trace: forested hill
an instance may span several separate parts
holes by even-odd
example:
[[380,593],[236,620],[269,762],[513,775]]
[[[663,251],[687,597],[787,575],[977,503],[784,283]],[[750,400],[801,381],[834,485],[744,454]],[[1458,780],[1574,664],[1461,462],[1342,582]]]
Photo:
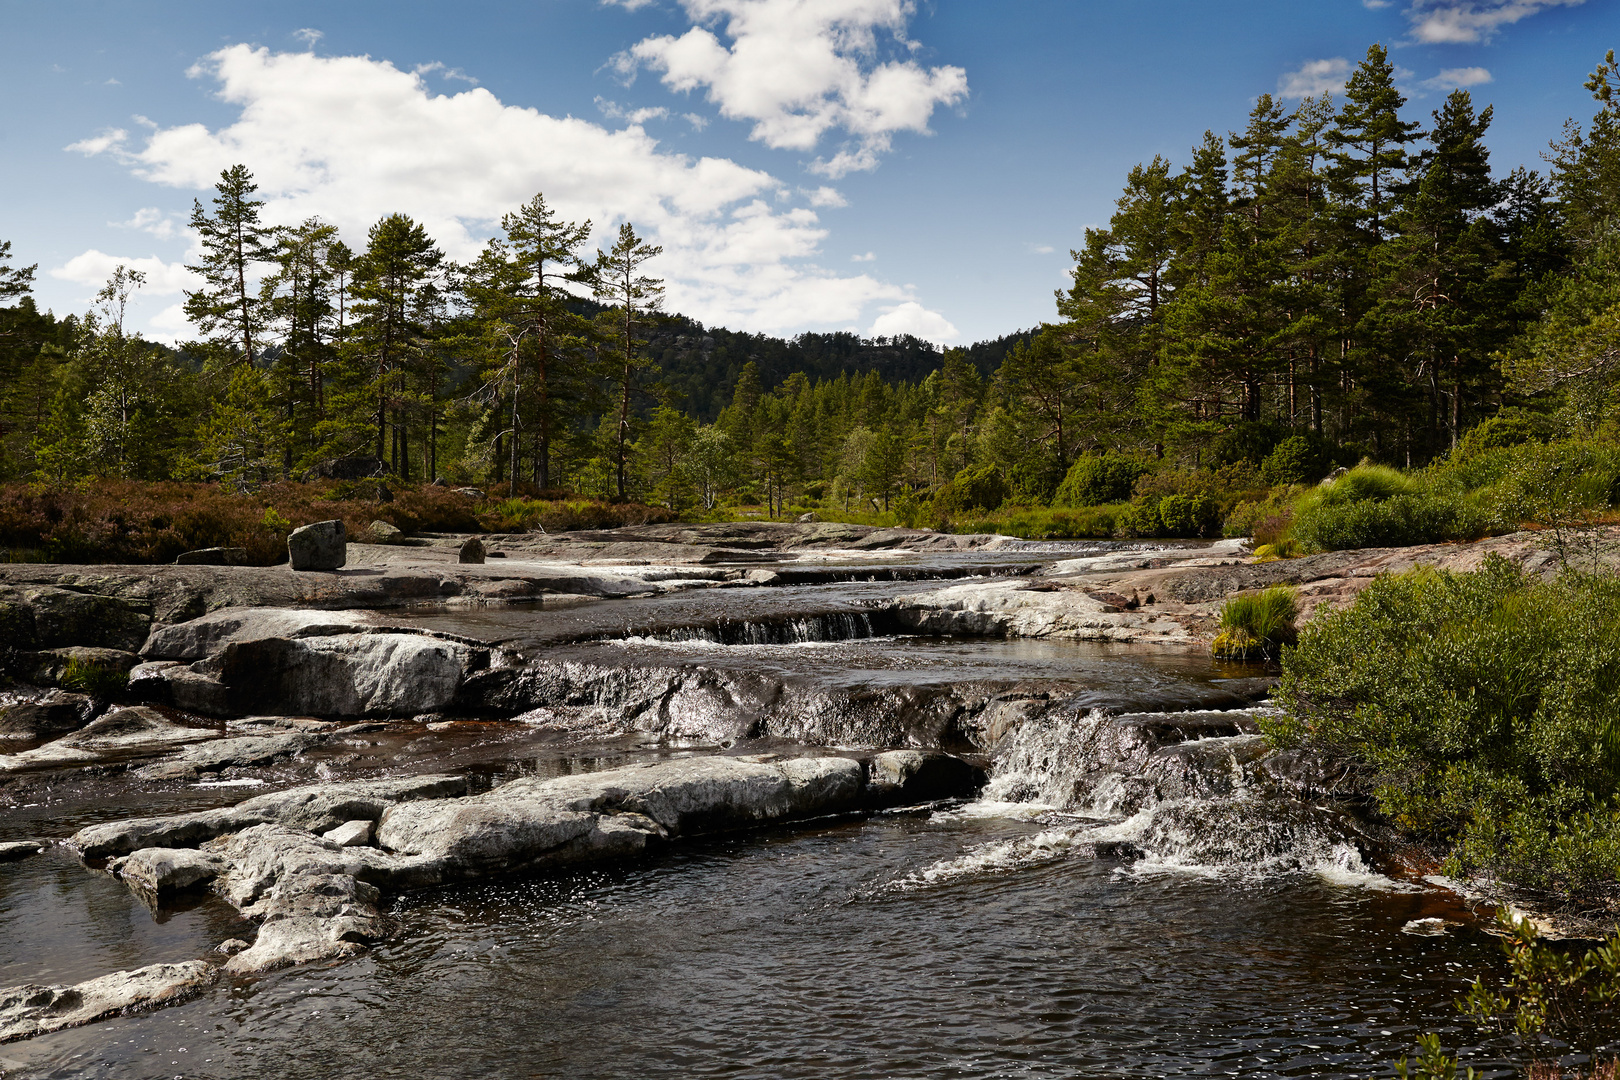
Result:
[[[936,345],[912,336],[863,338],[852,332],[805,333],[789,339],[712,327],[680,315],[669,315],[647,329],[647,352],[660,369],[659,381],[671,392],[674,405],[704,423],[712,423],[731,401],[739,373],[750,360],[756,365],[764,391],[773,391],[794,373],[802,373],[812,382],[875,371],[888,383],[917,383],[942,366],[943,354]],[[991,376],[1015,345],[1033,338],[1035,330],[1022,330],[965,348],[966,355],[983,376]]]

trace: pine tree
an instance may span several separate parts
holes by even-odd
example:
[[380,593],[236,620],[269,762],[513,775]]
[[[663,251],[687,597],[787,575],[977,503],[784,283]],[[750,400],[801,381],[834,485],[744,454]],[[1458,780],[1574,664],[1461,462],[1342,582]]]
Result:
[[252,198],[257,186],[246,167],[239,164],[221,171],[212,216],[195,199],[190,224],[202,249],[201,263],[186,268],[204,277],[204,288],[185,292],[184,311],[191,322],[204,334],[217,363],[225,367],[238,362],[256,364],[265,330],[262,299],[250,283],[256,264],[273,260],[273,231],[260,224],[262,201]]
[[611,308],[611,333],[616,339],[616,352],[610,379],[617,388],[617,427],[615,445],[616,490],[620,498],[626,497],[626,448],[632,440],[632,405],[638,393],[643,392],[638,382],[654,363],[643,353],[647,341],[637,338],[638,326],[661,307],[664,289],[662,280],[642,273],[644,264],[662,253],[662,246],[650,245],[637,236],[631,224],[626,222],[620,228],[616,242],[609,251],[599,253],[595,266],[594,288],[597,299]]
[[[389,460],[394,473],[407,481],[411,475],[411,428],[418,419],[428,419],[430,446],[438,403],[433,388],[437,361],[427,337],[436,319],[435,307],[442,298],[434,282],[445,257],[420,224],[403,214],[391,214],[369,229],[367,250],[355,266],[353,288],[355,321],[349,332],[349,348],[369,366],[377,457]],[[424,468],[432,469],[430,447],[425,455]]]

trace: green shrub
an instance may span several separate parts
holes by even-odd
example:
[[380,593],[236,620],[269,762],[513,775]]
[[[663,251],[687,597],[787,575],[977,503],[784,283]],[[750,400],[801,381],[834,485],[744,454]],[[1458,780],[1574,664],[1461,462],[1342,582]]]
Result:
[[1215,656],[1236,659],[1255,659],[1276,657],[1284,645],[1291,645],[1296,639],[1295,622],[1299,613],[1297,591],[1290,587],[1276,586],[1257,593],[1234,596],[1224,603],[1219,617],[1219,631],[1211,648]]
[[1620,499],[1620,446],[1588,441],[1572,441],[1548,444],[1530,444],[1504,452],[1505,467],[1501,478],[1483,497],[1494,519],[1509,527],[1524,522],[1551,523],[1558,518],[1572,516],[1576,511],[1607,508]]
[[1256,562],[1264,562],[1293,559],[1301,556],[1303,552],[1301,545],[1295,540],[1291,538],[1284,538],[1271,543],[1256,546],[1253,552]]
[[1211,498],[1205,495],[1173,494],[1161,499],[1157,508],[1159,521],[1166,536],[1191,538],[1211,535],[1220,525],[1219,505]]
[[1053,500],[1054,505],[1069,507],[1093,506],[1121,502],[1129,498],[1138,479],[1150,470],[1146,464],[1138,460],[1111,453],[1100,455],[1083,455],[1075,461],[1059,486]]
[[1420,572],[1378,579],[1347,609],[1315,618],[1283,658],[1282,713],[1261,723],[1277,746],[1309,748],[1346,767],[1391,822],[1444,853],[1451,874],[1486,870],[1512,883],[1567,894],[1613,894],[1620,870],[1620,578],[1570,573],[1545,584],[1493,555],[1473,573]]
[[936,493],[933,500],[934,508],[937,512],[947,514],[973,510],[986,511],[994,510],[1006,500],[1011,490],[1000,468],[992,464],[962,470]]
[[1139,537],[1156,537],[1164,534],[1164,525],[1160,517],[1158,508],[1160,500],[1147,496],[1139,496],[1122,508],[1116,520],[1117,530],[1123,535]]
[[1532,442],[1546,442],[1555,435],[1556,424],[1548,417],[1513,409],[1506,409],[1464,433],[1458,442],[1457,451],[1464,456],[1470,456],[1494,449],[1515,447]]
[[1486,533],[1489,519],[1465,497],[1419,493],[1397,495],[1387,499],[1339,503],[1316,500],[1299,505],[1292,526],[1293,536],[1310,549],[1327,551],[1377,547],[1394,547],[1478,538]]
[[1363,462],[1332,481],[1317,488],[1312,492],[1318,500],[1327,505],[1342,505],[1360,501],[1388,499],[1398,495],[1416,494],[1422,490],[1422,484],[1417,479],[1394,468]]
[[1318,435],[1295,435],[1281,441],[1260,466],[1261,478],[1269,485],[1280,485],[1318,482],[1329,473],[1333,466],[1332,447]]

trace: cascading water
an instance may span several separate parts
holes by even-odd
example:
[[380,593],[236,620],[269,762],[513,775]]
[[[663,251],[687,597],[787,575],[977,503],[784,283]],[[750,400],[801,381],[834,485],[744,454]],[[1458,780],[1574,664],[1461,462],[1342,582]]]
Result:
[[790,645],[864,639],[892,634],[899,628],[892,626],[876,627],[872,612],[831,612],[782,620],[748,620],[667,629],[645,636],[626,639],[631,642],[650,642],[673,643],[698,642],[730,646]]
[[1263,736],[1250,733],[1200,735],[1200,731],[1253,728],[1254,712],[1114,715],[1055,708],[1022,724],[1004,739],[981,800],[955,813],[1033,819],[1050,827],[1035,835],[986,845],[912,875],[904,884],[914,886],[974,873],[1004,870],[1072,855],[1134,859],[1133,872],[1182,871],[1208,875],[1258,877],[1311,871],[1335,881],[1395,887],[1366,863],[1357,829],[1350,815],[1299,797],[1266,770],[1269,751]]

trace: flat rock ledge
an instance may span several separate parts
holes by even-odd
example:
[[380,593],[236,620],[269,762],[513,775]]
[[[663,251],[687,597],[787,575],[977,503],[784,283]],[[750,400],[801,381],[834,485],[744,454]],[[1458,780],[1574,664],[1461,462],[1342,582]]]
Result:
[[[860,759],[849,757],[720,756],[687,758],[556,778],[515,780],[486,792],[471,795],[461,776],[426,776],[311,786],[263,795],[224,809],[93,825],[78,832],[71,841],[85,860],[107,859],[106,869],[154,906],[186,890],[208,886],[260,925],[256,942],[223,962],[225,973],[248,976],[306,962],[346,958],[392,930],[380,907],[383,893],[495,875],[627,857],[679,838],[972,795],[985,781],[982,769],[945,753],[902,750]],[[11,1038],[53,1029],[18,1020]]]
[[71,986],[48,986],[29,984],[0,990],[0,1044],[86,1024],[111,1016],[172,1005],[192,997],[218,978],[218,968],[204,959],[174,964],[157,964],[134,970],[114,973]]

